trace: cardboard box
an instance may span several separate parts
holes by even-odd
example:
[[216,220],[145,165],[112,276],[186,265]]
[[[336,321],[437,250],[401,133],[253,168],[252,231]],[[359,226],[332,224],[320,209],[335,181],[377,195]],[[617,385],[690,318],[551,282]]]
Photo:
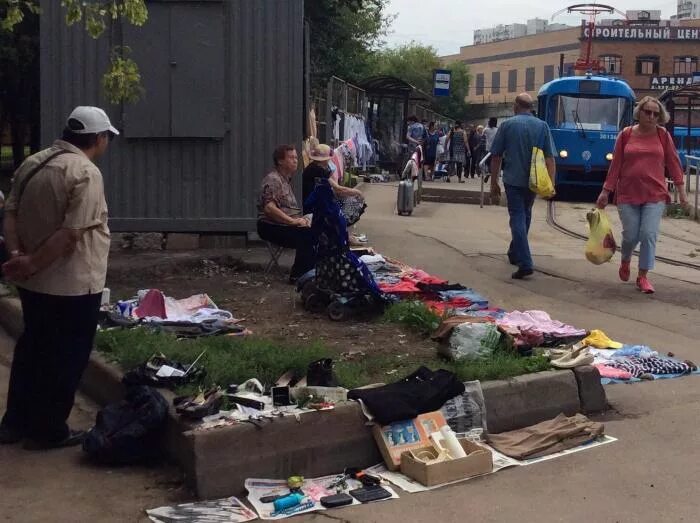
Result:
[[437,411],[420,415],[416,418],[397,422],[384,426],[374,425],[372,431],[387,468],[392,471],[398,470],[401,465],[401,456],[405,451],[430,446],[429,434],[440,430],[442,426],[446,425],[446,421],[441,412]]
[[[438,485],[492,472],[493,466],[492,454],[490,450],[466,439],[459,439],[460,444],[468,455],[466,457],[432,464],[427,464],[417,460],[408,452],[404,452],[401,457],[401,473],[417,481],[426,486]],[[421,450],[434,450],[432,445]]]

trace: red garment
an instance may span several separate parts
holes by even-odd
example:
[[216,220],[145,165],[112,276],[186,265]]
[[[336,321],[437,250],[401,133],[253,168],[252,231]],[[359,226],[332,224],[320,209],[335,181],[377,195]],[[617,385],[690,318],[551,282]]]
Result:
[[664,128],[658,128],[658,132],[647,136],[636,135],[629,126],[619,134],[615,145],[614,156],[604,186],[606,190],[615,192],[616,203],[640,205],[645,203],[670,202],[665,173],[677,184],[683,184],[683,173],[677,151],[670,135]]
[[151,289],[146,294],[142,300],[141,299],[138,306],[134,311],[134,315],[139,318],[152,317],[157,317],[163,319],[167,318],[165,306],[165,298],[162,292],[155,289]]
[[417,268],[416,270],[412,271],[404,276],[403,279],[409,281],[413,281],[426,284],[434,284],[439,285],[448,283],[448,281],[432,276],[426,272]]
[[379,283],[378,285],[381,291],[385,293],[392,294],[421,293],[419,288],[415,286],[415,284],[409,281],[405,280],[395,284],[391,284]]

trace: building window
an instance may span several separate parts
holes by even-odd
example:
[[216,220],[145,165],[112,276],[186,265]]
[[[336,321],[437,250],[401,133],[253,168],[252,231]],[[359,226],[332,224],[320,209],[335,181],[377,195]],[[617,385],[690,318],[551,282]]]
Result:
[[621,74],[622,63],[620,55],[604,55],[599,57],[600,64],[606,73],[612,75],[617,75]]
[[525,91],[534,91],[535,85],[535,67],[531,67],[526,69],[525,76]]
[[496,94],[500,93],[500,72],[492,72],[491,80],[492,88],[492,94]]
[[564,70],[562,73],[563,76],[573,76],[574,74],[574,63],[565,63],[564,66]]
[[674,57],[674,74],[690,74],[698,71],[698,58],[693,56],[681,56],[679,57]]
[[476,76],[475,94],[478,95],[483,95],[484,93],[484,74],[479,72]]
[[554,66],[552,65],[546,65],[548,66],[544,66],[544,83],[548,83],[554,79]]
[[658,56],[638,56],[636,62],[636,75],[658,75],[660,68],[660,60]]
[[508,91],[509,93],[513,93],[517,91],[517,83],[518,71],[516,70],[510,70],[508,74]]

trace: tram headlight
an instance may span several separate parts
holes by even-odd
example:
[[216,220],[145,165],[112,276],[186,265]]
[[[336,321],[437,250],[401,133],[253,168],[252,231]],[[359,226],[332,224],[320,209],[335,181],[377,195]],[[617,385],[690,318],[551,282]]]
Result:
[[611,161],[613,160],[613,154],[614,153],[610,152],[605,155],[606,160]]
[[568,157],[568,151],[564,150],[560,150],[559,153],[560,158],[564,159]]

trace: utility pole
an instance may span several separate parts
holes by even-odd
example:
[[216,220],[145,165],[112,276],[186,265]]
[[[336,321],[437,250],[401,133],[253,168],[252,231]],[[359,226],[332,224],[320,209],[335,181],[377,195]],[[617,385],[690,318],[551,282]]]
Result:
[[559,60],[559,76],[560,78],[564,76],[564,70],[563,72],[564,62],[564,53],[560,53]]

